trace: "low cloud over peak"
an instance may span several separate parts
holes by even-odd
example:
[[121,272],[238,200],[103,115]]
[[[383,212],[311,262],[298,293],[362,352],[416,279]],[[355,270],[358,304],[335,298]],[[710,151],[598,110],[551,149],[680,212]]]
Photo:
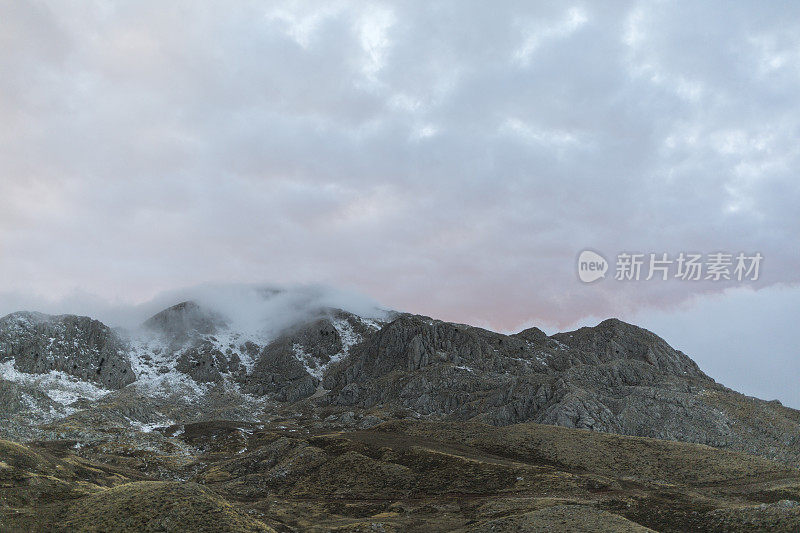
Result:
[[84,292],[122,303],[145,302],[165,290],[217,280],[245,283],[266,279],[282,284],[315,283],[354,287],[391,307],[504,329],[544,322],[565,326],[585,317],[676,306],[701,293],[716,294],[733,284],[578,282],[574,272],[576,254],[588,247],[612,257],[619,252],[761,252],[765,258],[763,275],[754,288],[798,282],[799,171],[800,17],[795,3],[762,5],[611,3],[490,4],[451,2],[283,4],[235,2],[222,7],[195,1],[161,5],[19,3],[2,7],[0,69],[0,290],[57,299]]

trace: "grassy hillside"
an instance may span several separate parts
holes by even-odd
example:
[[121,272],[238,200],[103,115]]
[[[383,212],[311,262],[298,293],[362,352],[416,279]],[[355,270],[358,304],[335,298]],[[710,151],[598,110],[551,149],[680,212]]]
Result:
[[531,424],[520,424],[501,428],[480,424],[407,421],[391,421],[369,430],[324,433],[221,421],[187,427],[181,436],[186,447],[198,452],[179,461],[108,444],[78,451],[64,442],[44,442],[22,445],[0,440],[0,524],[4,530],[35,531],[452,531],[800,531],[800,471],[765,459],[705,446]]

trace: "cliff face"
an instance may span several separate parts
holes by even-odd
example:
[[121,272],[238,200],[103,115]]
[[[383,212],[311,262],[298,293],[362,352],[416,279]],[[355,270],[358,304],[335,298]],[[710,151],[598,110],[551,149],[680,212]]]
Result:
[[22,312],[12,314],[0,319],[0,361],[13,360],[17,369],[22,372],[39,374],[58,371],[109,389],[118,389],[133,382],[136,378],[130,364],[128,349],[116,333],[100,322],[89,318],[71,315],[51,316],[35,313]]
[[480,421],[502,426],[527,421],[608,432],[698,443],[761,454],[793,463],[800,457],[797,438],[798,412],[778,404],[745,397],[714,382],[688,357],[651,332],[612,318],[590,328],[548,336],[535,328],[509,336],[463,325],[452,324],[407,314],[389,323],[357,346],[349,358],[327,372],[323,385],[330,391],[325,399],[329,404],[364,409],[389,405],[440,418]]

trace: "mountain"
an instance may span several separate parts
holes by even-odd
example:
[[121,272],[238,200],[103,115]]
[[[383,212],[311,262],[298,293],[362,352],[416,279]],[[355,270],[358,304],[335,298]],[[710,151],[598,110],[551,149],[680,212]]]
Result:
[[[186,518],[198,509],[220,518],[211,530],[326,530],[415,529],[433,521],[443,529],[517,531],[568,523],[562,530],[747,530],[747,524],[788,531],[800,528],[800,411],[742,395],[715,382],[688,357],[651,332],[615,319],[550,337],[535,327],[510,335],[411,314],[378,310],[351,312],[321,302],[289,299],[276,290],[258,292],[259,305],[237,313],[198,301],[183,301],[157,313],[132,330],[115,329],[88,317],[19,312],[0,318],[0,439],[0,492],[3,496],[0,521],[21,529],[115,529],[150,530],[202,527]],[[49,507],[30,528],[21,519],[43,504]]]

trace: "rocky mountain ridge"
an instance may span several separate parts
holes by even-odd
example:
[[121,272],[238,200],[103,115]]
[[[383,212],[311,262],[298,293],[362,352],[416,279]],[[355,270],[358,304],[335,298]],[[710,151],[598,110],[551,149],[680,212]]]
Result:
[[0,318],[0,397],[5,398],[3,437],[30,437],[65,426],[104,432],[118,424],[130,431],[204,420],[210,416],[255,421],[268,416],[270,407],[309,403],[317,410],[353,412],[355,418],[369,416],[379,421],[396,411],[420,418],[482,422],[498,426],[528,422],[697,443],[751,453],[792,464],[800,464],[800,413],[777,403],[748,398],[714,382],[690,358],[653,333],[612,318],[595,326],[549,336],[535,327],[510,335],[404,313],[386,313],[381,319],[367,318],[338,309],[319,307],[295,323],[276,332],[238,331],[224,315],[187,300],[156,314],[135,331],[116,330],[88,317],[20,312]]

